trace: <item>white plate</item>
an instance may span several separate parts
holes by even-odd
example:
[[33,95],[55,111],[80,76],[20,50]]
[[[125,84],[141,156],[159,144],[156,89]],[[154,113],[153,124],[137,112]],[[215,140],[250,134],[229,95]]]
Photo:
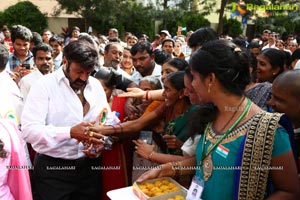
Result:
[[132,186],[127,187],[113,190],[107,192],[107,196],[112,200],[118,200],[122,199],[131,200],[139,200],[139,198],[133,193]]

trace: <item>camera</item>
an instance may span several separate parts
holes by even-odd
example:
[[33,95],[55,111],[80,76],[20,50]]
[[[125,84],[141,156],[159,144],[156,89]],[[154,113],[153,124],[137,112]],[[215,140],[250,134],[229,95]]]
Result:
[[30,69],[31,68],[30,64],[23,63],[22,66],[23,67],[27,69]]

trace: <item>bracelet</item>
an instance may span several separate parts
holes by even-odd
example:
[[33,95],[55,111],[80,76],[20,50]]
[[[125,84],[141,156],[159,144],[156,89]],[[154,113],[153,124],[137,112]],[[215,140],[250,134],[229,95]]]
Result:
[[173,162],[170,162],[165,164],[170,165],[173,172],[174,173],[170,176],[173,177],[176,175],[176,172],[172,163]]
[[108,125],[111,126],[113,128],[114,132],[113,134],[116,134],[117,132],[116,127],[112,125]]
[[181,162],[173,162],[172,164],[175,171],[175,176],[178,177],[182,175],[182,166]]
[[145,99],[148,100],[150,100],[148,98],[149,90],[147,90],[146,93]]
[[121,124],[122,123],[118,124],[119,125],[121,130],[121,135],[123,132],[123,128]]
[[149,154],[148,159],[148,160],[152,161],[152,156],[154,155],[155,151],[154,150]]

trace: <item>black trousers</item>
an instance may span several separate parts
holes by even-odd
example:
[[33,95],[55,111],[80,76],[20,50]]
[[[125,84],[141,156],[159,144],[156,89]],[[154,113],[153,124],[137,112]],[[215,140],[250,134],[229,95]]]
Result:
[[34,170],[33,175],[35,187],[35,194],[34,199],[38,200],[101,200],[101,188],[102,184],[101,171],[96,169],[95,166],[100,166],[101,162],[100,158],[93,159],[87,158],[83,158],[75,160],[68,160],[57,158],[52,157],[40,154],[36,154],[34,165]]

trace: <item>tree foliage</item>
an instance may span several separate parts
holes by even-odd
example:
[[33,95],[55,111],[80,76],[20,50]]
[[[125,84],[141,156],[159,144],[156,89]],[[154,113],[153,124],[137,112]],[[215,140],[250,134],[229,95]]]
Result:
[[154,35],[154,20],[164,21],[160,28],[161,29],[168,29],[173,36],[177,31],[177,27],[180,26],[187,27],[188,30],[195,30],[203,26],[209,26],[208,20],[204,19],[203,15],[198,12],[194,12],[190,9],[192,0],[183,0],[173,1],[177,4],[173,6],[166,6],[163,10],[163,7],[169,2],[166,0],[157,0],[156,4],[152,4],[149,0],[147,5],[138,3],[134,0],[80,0],[76,1],[70,0],[57,0],[60,5],[60,10],[64,9],[69,13],[76,13],[86,19],[87,23],[93,27],[98,32],[105,34],[107,33],[108,29],[114,27],[118,29],[121,34],[125,31],[130,31],[137,35],[143,33],[151,37]]
[[270,17],[258,18],[255,22],[255,32],[257,33],[261,33],[264,31],[262,30],[268,29],[272,31],[276,32],[282,35],[284,33],[296,34],[300,32],[300,14],[297,15],[299,16],[276,16]]
[[235,19],[230,19],[224,18],[223,21],[223,32],[224,34],[228,34],[230,36],[234,38],[235,37],[239,36],[243,32],[241,27],[241,23]]
[[[125,31],[130,31],[136,34],[143,33],[149,35],[153,35],[154,24],[153,22],[154,18],[153,10],[155,10],[151,4],[144,6],[138,3],[134,0],[79,0],[75,1],[71,0],[57,0],[60,5],[60,10],[65,9],[69,13],[75,13],[85,18],[88,24],[92,26],[96,31],[103,34],[107,33],[108,29],[113,27],[118,29],[122,33]],[[135,33],[138,29],[139,33]]]
[[0,16],[0,19],[3,24],[5,24],[10,27],[14,25],[20,24],[25,26],[29,28],[30,30],[41,33],[43,29],[44,29],[48,26],[47,23],[47,19],[45,15],[41,13],[37,6],[28,1],[24,1],[16,4],[7,8]]
[[[299,34],[300,30],[300,15],[299,10],[290,10],[288,11],[267,11],[269,15],[268,17],[258,17],[255,21],[255,32],[258,33],[262,33],[263,29],[268,29],[272,31],[280,33],[281,35],[286,34]],[[274,4],[281,4],[293,6],[299,5],[298,6],[300,9],[300,5],[299,0],[285,0],[287,1],[272,0],[271,3]]]
[[178,20],[178,25],[183,27],[187,27],[187,30],[197,30],[199,28],[204,27],[208,27],[210,26],[210,22],[206,19],[205,19],[203,15],[195,12],[190,12],[192,13],[184,14],[182,18]]

